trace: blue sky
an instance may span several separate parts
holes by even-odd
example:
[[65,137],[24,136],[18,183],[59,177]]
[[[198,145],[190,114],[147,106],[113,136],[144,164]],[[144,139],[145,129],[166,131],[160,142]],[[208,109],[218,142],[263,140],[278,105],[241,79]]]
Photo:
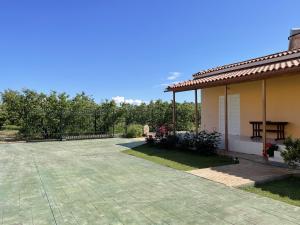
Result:
[[[207,1],[193,0],[95,0],[84,1],[70,0],[25,0],[0,0],[0,90],[29,88],[39,91],[49,92],[51,90],[73,94],[83,91],[93,96],[97,102],[117,96],[128,99],[148,101],[154,99],[171,100],[171,94],[163,92],[165,84],[191,78],[192,74],[203,69],[267,54],[287,49],[289,30],[294,27],[300,27],[300,0],[273,0],[223,1],[211,0]],[[192,100],[192,93],[179,93],[178,101]]]

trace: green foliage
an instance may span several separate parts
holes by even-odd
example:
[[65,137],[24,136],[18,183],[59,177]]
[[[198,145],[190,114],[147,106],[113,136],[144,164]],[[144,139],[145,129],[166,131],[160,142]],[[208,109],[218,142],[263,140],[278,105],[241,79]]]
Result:
[[179,148],[183,150],[187,150],[193,147],[194,147],[194,135],[189,132],[187,132],[182,136],[184,137],[179,138],[178,142]]
[[155,144],[160,147],[162,148],[169,149],[173,149],[177,148],[183,150],[195,150],[199,153],[207,156],[216,154],[216,150],[218,149],[221,139],[221,134],[215,131],[213,132],[208,132],[204,130],[200,132],[200,133],[196,135],[188,132],[183,135],[178,133],[175,137],[174,135],[156,136]]
[[166,147],[168,148],[172,148],[176,147],[176,146],[178,142],[178,137],[175,135],[168,135],[166,139],[166,145],[167,143]]
[[132,138],[141,137],[143,134],[143,126],[138,124],[132,124],[128,126],[127,131],[126,137],[128,138]]
[[195,147],[197,151],[204,155],[211,155],[215,154],[218,147],[220,143],[220,133],[219,133],[215,131],[210,133],[210,132],[205,131],[201,131],[195,138],[194,141]]
[[288,137],[285,141],[284,143],[285,147],[285,151],[284,149],[281,153],[281,155],[286,163],[287,163],[291,166],[295,166],[297,164],[295,163],[300,163],[300,139],[293,139],[290,137]]
[[114,133],[117,134],[121,135],[125,134],[125,127],[124,122],[120,121],[122,122],[117,122],[114,127]]
[[[177,126],[176,129],[180,131],[189,131],[194,130],[195,125],[195,105],[190,103],[185,102],[181,104],[177,104],[176,109],[177,122]],[[198,120],[200,121],[199,118]]]
[[[52,92],[48,95],[30,90],[25,90],[18,92],[9,90],[2,93],[2,101],[8,115],[7,121],[11,124],[20,126],[20,133],[27,138],[60,138],[64,135],[69,134],[77,134],[94,133],[99,132],[101,123],[110,124],[112,120],[106,121],[102,121],[106,118],[104,114],[101,122],[100,120],[99,122],[100,106],[95,103],[93,99],[88,96],[84,93],[77,94],[74,98],[70,98],[66,93],[60,93]],[[106,104],[100,105],[104,108]],[[116,105],[113,102],[109,105]],[[98,127],[94,126],[99,123]]]
[[22,111],[21,95],[19,92],[11,90],[7,90],[2,93],[1,94],[2,101],[3,103],[3,107],[4,107],[7,114],[8,115],[9,115],[7,119],[9,124],[18,125],[20,125],[21,121],[21,117],[24,113]]
[[5,124],[6,121],[8,117],[7,112],[2,104],[1,106],[0,104],[0,129],[2,129]]
[[[155,131],[157,127],[164,125],[172,125],[172,104],[161,100],[152,101],[148,104],[134,105],[124,103],[119,106],[113,101],[106,101],[98,104],[89,96],[84,93],[81,93],[72,98],[65,93],[52,92],[48,94],[40,93],[27,89],[20,91],[7,90],[1,93],[2,103],[0,106],[0,127],[6,124],[14,125],[20,127],[20,133],[23,137],[30,138],[60,138],[66,135],[88,134],[95,133],[106,134],[114,132],[114,127],[118,133],[120,132],[126,135],[130,124],[134,124],[149,125],[151,131]],[[193,129],[194,119],[194,104],[185,102],[181,104],[176,103],[177,113],[177,130],[188,130]]]
[[20,129],[20,127],[15,125],[5,125],[1,128],[4,130],[19,131]]

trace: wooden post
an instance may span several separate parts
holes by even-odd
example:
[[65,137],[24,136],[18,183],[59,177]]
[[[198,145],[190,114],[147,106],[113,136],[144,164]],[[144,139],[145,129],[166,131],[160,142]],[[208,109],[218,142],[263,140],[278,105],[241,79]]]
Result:
[[198,135],[198,131],[199,123],[198,119],[199,119],[198,104],[198,92],[196,88],[195,93],[195,131],[196,135]]
[[225,151],[229,151],[229,147],[228,132],[228,87],[229,86],[225,85],[225,90],[224,101],[224,105],[225,127]]
[[175,91],[173,91],[173,135],[176,135],[176,104]]
[[266,80],[264,80],[266,79],[262,80],[262,119],[263,125],[262,130],[263,130],[262,134],[263,142],[263,153],[267,152],[266,151],[266,139],[267,141],[266,134]]

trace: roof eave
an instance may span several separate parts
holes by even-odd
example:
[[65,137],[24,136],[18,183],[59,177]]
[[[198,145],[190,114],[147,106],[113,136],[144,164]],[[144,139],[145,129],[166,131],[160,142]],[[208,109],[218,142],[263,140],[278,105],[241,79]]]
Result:
[[300,67],[292,67],[290,68],[286,68],[286,69],[267,72],[259,73],[251,75],[244,76],[226,79],[219,80],[200,84],[189,85],[181,87],[176,87],[174,88],[170,87],[166,88],[165,92],[181,92],[199,89],[201,89],[220,86],[231,84],[235,84],[239,83],[255,81],[274,77],[275,76],[284,76],[293,75],[300,72]]

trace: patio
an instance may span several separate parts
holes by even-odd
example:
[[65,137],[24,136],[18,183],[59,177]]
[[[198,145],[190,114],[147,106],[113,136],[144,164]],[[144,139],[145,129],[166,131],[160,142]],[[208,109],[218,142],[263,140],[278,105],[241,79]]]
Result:
[[222,166],[218,167],[214,167],[189,171],[189,173],[204,178],[217,182],[233,187],[252,186],[256,184],[264,183],[269,181],[278,180],[289,176],[295,174],[300,174],[300,171],[294,170],[290,170],[286,168],[276,167],[267,164],[270,163],[264,163],[246,159],[239,158],[240,164]]
[[125,139],[105,139],[101,140],[75,141],[64,142],[0,144],[0,202],[1,224],[97,224],[221,224],[299,224],[300,216],[300,208],[240,190],[232,188],[180,171],[166,167],[141,159],[121,153],[125,149],[138,145],[141,141]]

